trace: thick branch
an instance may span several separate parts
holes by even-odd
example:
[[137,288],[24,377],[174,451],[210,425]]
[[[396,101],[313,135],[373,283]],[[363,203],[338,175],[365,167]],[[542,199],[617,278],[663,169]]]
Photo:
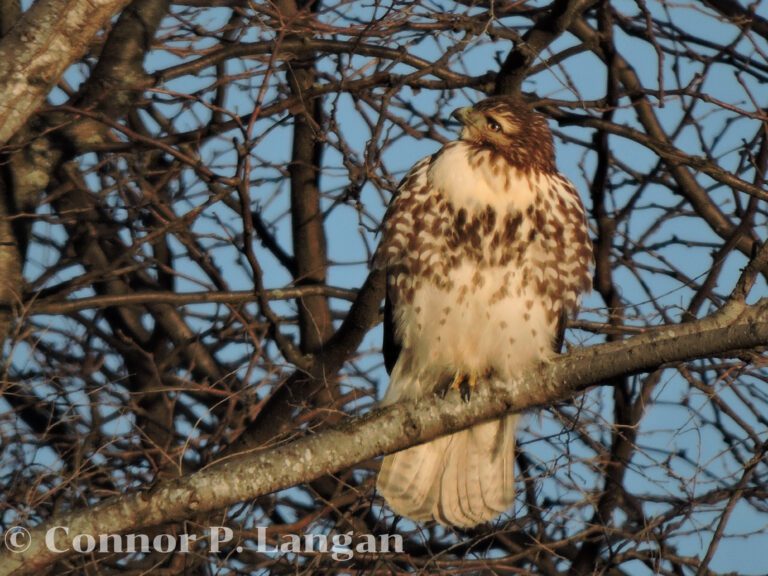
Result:
[[526,33],[521,40],[509,54],[502,66],[496,81],[496,94],[513,94],[518,92],[530,68],[540,53],[563,33],[575,18],[594,4],[598,0],[555,0],[546,16],[541,19],[530,29]]
[[344,363],[358,347],[366,333],[379,321],[379,305],[384,296],[385,277],[381,270],[374,270],[369,275],[356,297],[342,324],[321,352],[313,357],[313,364],[308,372],[297,370],[291,376],[269,399],[267,404],[262,410],[263,415],[243,433],[236,448],[254,449],[261,446],[269,440],[292,427],[295,420],[296,408],[315,396],[330,380],[334,379]]
[[705,0],[703,2],[728,18],[738,26],[744,29],[752,29],[765,38],[768,38],[768,20],[758,15],[755,10],[759,4],[749,3],[748,7],[743,6],[736,0]]
[[40,0],[34,4],[0,42],[0,77],[4,80],[0,89],[0,144],[5,144],[39,107],[67,67],[86,52],[89,43],[98,30],[108,23],[110,18],[127,4],[129,0]]
[[[444,400],[431,396],[415,404],[399,404],[373,412],[365,417],[267,451],[246,453],[186,478],[160,483],[150,491],[117,498],[86,510],[60,515],[32,532],[30,549],[20,554],[5,553],[0,559],[0,574],[32,574],[62,557],[45,547],[45,533],[50,526],[68,526],[72,535],[113,533],[175,521],[312,480],[325,474],[344,469],[378,455],[394,452],[511,411],[519,411],[564,400],[591,386],[618,376],[652,370],[666,364],[723,354],[736,350],[768,345],[768,298],[751,307],[735,301],[717,314],[699,321],[669,327],[665,326],[628,340],[583,349],[526,372],[515,382],[490,382],[479,389],[467,405],[453,394]],[[56,531],[55,545],[62,549],[71,547],[63,531]]]
[[[296,278],[297,285],[324,285],[328,266],[325,231],[323,225],[323,215],[320,204],[320,172],[322,164],[323,147],[322,138],[324,116],[321,98],[305,99],[305,93],[317,80],[313,54],[308,54],[288,67],[287,78],[292,94],[302,100],[301,110],[294,116],[292,152],[292,159],[289,165],[292,229]],[[297,303],[299,310],[300,347],[304,353],[316,353],[333,333],[333,328],[328,300],[322,296],[313,296],[299,299]],[[318,4],[304,1],[285,0],[277,3],[280,12],[287,19],[299,18],[304,10],[311,11],[317,9]]]

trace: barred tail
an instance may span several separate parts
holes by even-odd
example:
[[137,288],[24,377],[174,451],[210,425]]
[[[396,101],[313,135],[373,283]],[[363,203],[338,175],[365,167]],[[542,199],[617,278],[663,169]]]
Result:
[[469,429],[384,457],[376,486],[393,511],[416,521],[437,520],[440,524],[462,527],[471,527],[494,518],[510,508],[514,500],[514,447],[517,415],[509,415],[501,419],[480,424]]

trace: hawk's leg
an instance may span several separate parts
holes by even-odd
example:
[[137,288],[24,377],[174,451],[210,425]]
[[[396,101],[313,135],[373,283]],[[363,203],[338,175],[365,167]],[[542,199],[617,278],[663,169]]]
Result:
[[437,387],[437,393],[443,399],[449,390],[458,390],[462,399],[468,403],[471,397],[472,390],[476,388],[479,380],[489,378],[492,372],[491,368],[480,373],[475,371],[465,372],[456,372],[451,379],[449,374],[441,380]]
[[469,402],[472,389],[476,387],[478,376],[476,372],[472,371],[468,373],[457,374],[452,384],[452,389],[458,389],[464,402]]
[[470,400],[471,388],[475,386],[477,381],[477,374],[473,372],[468,373],[462,372],[457,372],[452,375],[448,373],[440,380],[436,388],[436,393],[443,399],[450,390],[458,390],[462,398],[465,402]]

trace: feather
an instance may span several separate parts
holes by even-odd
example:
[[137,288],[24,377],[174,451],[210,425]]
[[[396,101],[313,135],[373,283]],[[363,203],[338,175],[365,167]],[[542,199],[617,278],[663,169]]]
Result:
[[386,370],[389,375],[394,368],[401,350],[402,346],[394,326],[394,310],[393,301],[390,295],[390,278],[387,274],[387,287],[385,299],[384,317],[383,324],[384,336],[382,349],[384,357]]
[[[502,419],[481,424],[472,428],[387,456],[383,460],[376,487],[395,513],[419,521],[435,518],[440,524],[461,527],[469,527],[491,520],[511,507],[514,501],[514,437],[516,416],[507,416]],[[494,450],[498,453],[493,457]]]
[[[446,144],[439,152],[418,162],[403,179],[382,223],[382,239],[374,257],[373,266],[387,271],[387,299],[385,305],[385,365],[392,372],[384,403],[418,400],[458,374],[481,375],[491,371],[499,378],[512,380],[521,371],[552,356],[561,345],[566,315],[576,310],[579,295],[590,287],[592,254],[583,207],[574,186],[556,171],[551,135],[544,118],[517,100],[494,97],[458,115],[466,124],[460,140]],[[384,458],[377,486],[393,510],[418,521],[434,519],[443,524],[470,527],[491,519],[509,509],[514,499],[514,453],[516,416],[507,416]],[[487,133],[490,118],[498,125],[493,134]]]

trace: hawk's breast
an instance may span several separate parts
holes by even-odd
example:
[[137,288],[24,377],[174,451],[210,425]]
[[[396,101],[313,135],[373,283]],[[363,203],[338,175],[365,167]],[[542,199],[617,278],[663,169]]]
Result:
[[500,164],[493,154],[461,141],[449,144],[436,156],[417,165],[405,180],[385,222],[382,253],[377,254],[377,262],[387,268],[390,296],[394,304],[396,334],[415,366],[476,372],[491,368],[503,375],[518,372],[520,367],[550,356],[562,310],[573,311],[579,294],[588,286],[591,253],[582,206],[573,187],[560,174],[522,173]]

